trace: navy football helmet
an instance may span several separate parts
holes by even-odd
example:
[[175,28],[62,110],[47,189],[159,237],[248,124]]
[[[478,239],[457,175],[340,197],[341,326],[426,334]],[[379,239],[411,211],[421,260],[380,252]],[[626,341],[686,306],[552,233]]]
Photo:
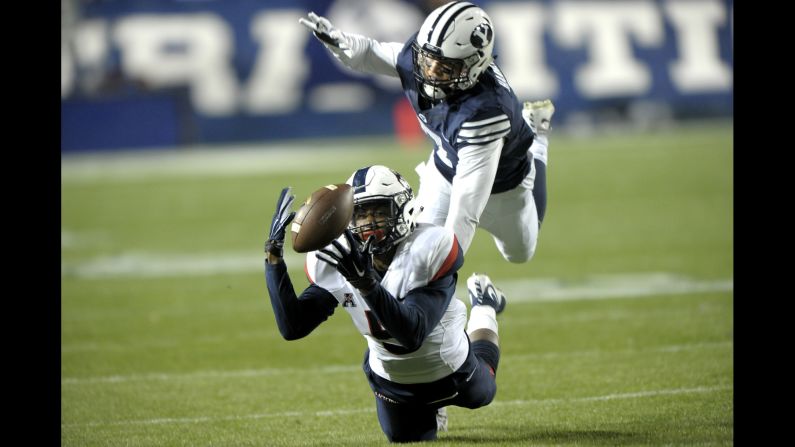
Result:
[[[368,166],[354,172],[346,182],[353,187],[354,195],[354,205],[353,218],[349,227],[353,234],[358,237],[361,242],[365,242],[372,235],[377,236],[372,246],[372,253],[379,254],[386,253],[403,240],[414,230],[419,212],[411,186],[399,173],[387,167],[380,165]],[[370,211],[380,205],[385,214],[382,219],[378,218],[375,222],[357,226],[357,216]]]

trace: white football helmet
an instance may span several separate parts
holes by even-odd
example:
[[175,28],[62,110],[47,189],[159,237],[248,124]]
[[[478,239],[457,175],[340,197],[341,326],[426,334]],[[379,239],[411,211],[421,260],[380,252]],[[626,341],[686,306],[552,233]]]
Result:
[[484,10],[474,4],[463,1],[455,1],[444,5],[431,12],[422,25],[413,46],[414,75],[422,95],[431,100],[443,99],[457,90],[465,90],[475,85],[479,77],[493,61],[494,31],[491,20]]
[[[354,196],[354,216],[348,228],[363,242],[372,234],[376,235],[376,239],[373,244],[372,252],[378,254],[385,253],[408,236],[414,230],[419,211],[410,185],[399,173],[380,164],[359,169],[352,174],[346,182],[353,187]],[[379,225],[375,223],[357,226],[355,217],[360,206],[382,204],[389,204],[390,214],[386,220]]]

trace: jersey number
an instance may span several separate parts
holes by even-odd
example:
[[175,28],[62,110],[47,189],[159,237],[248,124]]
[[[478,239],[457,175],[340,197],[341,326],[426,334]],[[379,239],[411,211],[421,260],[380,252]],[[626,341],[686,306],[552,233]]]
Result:
[[364,310],[368,322],[370,334],[375,338],[381,340],[386,340],[392,338],[390,334],[386,330],[380,323],[373,313],[369,310]]
[[451,168],[454,166],[451,161],[448,157],[446,152],[444,149],[441,138],[432,131],[420,120],[420,125],[423,130],[435,143],[437,148],[436,153],[440,160],[446,165]]

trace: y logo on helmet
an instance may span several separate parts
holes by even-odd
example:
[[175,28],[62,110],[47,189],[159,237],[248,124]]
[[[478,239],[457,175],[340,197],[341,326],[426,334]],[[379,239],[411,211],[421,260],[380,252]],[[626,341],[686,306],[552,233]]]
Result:
[[481,23],[474,29],[470,37],[470,41],[475,48],[481,49],[488,45],[491,41],[493,36],[493,31],[488,23]]

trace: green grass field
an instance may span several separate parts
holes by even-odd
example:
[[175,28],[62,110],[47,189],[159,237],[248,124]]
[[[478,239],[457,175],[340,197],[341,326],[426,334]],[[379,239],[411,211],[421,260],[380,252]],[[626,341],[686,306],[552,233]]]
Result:
[[[385,140],[334,141],[330,148],[318,141],[283,144],[276,148],[256,147],[109,157],[66,157],[62,159],[61,434],[63,446],[189,446],[386,445],[375,415],[374,400],[359,366],[366,344],[341,309],[309,337],[292,343],[281,339],[272,314],[262,272],[262,247],[280,188],[291,184],[299,202],[320,185],[343,182],[355,168],[378,163],[398,169],[418,188],[414,166],[427,157],[427,147],[409,151]],[[474,271],[486,272],[508,293],[509,305],[499,319],[502,351],[496,401],[481,410],[449,408],[449,432],[441,433],[437,445],[732,445],[734,433],[733,382],[733,146],[731,124],[646,134],[604,135],[587,139],[552,134],[548,177],[549,203],[536,257],[526,265],[503,262],[488,234],[479,231],[460,274],[460,284]],[[298,291],[306,286],[301,257],[293,253],[286,259]]]

